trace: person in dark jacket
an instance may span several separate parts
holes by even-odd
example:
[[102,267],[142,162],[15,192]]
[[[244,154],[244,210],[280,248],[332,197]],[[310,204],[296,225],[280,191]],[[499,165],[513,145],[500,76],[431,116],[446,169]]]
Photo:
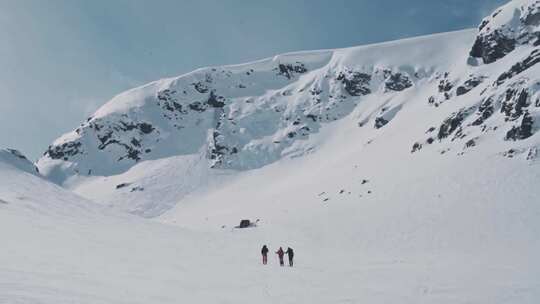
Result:
[[275,253],[277,254],[279,258],[280,266],[284,266],[284,262],[283,258],[284,256],[284,252],[281,246],[278,251]]
[[294,252],[292,248],[290,247],[288,247],[287,251],[285,253],[288,255],[289,265],[291,267],[293,266],[293,262]]
[[262,257],[263,263],[263,265],[266,265],[267,263],[267,255],[269,251],[269,250],[266,245],[263,245],[262,249],[261,250]]

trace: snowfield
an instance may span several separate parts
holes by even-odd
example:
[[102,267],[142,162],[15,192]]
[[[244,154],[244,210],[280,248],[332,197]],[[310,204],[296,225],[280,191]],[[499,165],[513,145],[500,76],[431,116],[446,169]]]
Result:
[[[35,176],[15,170],[1,170],[0,196],[6,203],[0,204],[0,227],[3,249],[0,253],[0,303],[176,303],[180,302],[211,303],[256,302],[265,303],[353,303],[364,302],[389,303],[536,303],[540,296],[539,263],[538,190],[529,186],[540,182],[538,163],[517,163],[505,159],[495,167],[496,156],[479,163],[465,156],[459,169],[450,158],[419,171],[415,167],[424,163],[404,154],[401,165],[381,170],[384,166],[362,162],[352,150],[344,150],[336,163],[322,163],[316,154],[270,166],[234,179],[211,192],[195,195],[160,220],[178,225],[168,225],[134,216],[121,215],[81,199]],[[295,268],[279,268],[275,254],[271,254],[269,266],[261,266],[259,249],[264,242],[272,249],[288,245],[296,249]],[[260,219],[258,227],[240,230],[231,228],[243,218]],[[482,174],[466,174],[480,168]],[[447,177],[439,172],[452,172]]]
[[[239,65],[200,69],[175,78],[163,79],[117,95],[73,131],[53,142],[35,166],[16,150],[0,150],[0,303],[454,303],[540,303],[540,97],[540,0],[513,0],[483,20],[479,28],[353,48],[292,53]],[[275,253],[279,246],[295,248],[295,267],[279,267]],[[264,243],[270,247],[269,265],[261,265],[260,249]],[[241,229],[234,228],[243,218],[256,222],[256,227]]]

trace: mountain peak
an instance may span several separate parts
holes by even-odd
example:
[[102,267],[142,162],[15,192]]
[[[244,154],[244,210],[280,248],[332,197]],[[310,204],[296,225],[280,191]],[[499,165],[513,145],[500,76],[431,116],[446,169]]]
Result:
[[498,9],[489,16],[483,19],[479,27],[479,33],[475,42],[471,50],[470,55],[475,58],[481,58],[485,64],[492,63],[505,56],[521,45],[527,45],[540,46],[540,0],[514,0]]

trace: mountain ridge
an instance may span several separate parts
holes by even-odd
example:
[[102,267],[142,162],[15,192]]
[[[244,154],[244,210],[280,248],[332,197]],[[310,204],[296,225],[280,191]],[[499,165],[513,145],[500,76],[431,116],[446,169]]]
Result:
[[[516,0],[506,5],[484,20],[478,30],[465,30],[348,48],[287,53],[244,64],[203,68],[177,77],[162,79],[122,93],[113,98],[78,128],[55,141],[37,163],[43,175],[57,183],[73,189],[102,180],[127,178],[136,167],[158,167],[173,157],[186,164],[172,165],[199,182],[182,181],[178,186],[190,184],[185,190],[170,197],[159,207],[156,202],[142,199],[145,186],[129,188],[132,198],[140,202],[131,207],[114,193],[118,192],[114,185],[103,185],[114,198],[100,197],[106,201],[120,201],[124,208],[146,216],[159,215],[206,182],[203,178],[226,172],[238,172],[260,168],[286,158],[304,156],[318,150],[314,137],[332,122],[353,115],[358,128],[373,130],[361,136],[382,137],[390,124],[424,124],[425,131],[410,135],[407,152],[412,154],[431,153],[444,154],[451,150],[457,156],[479,150],[483,142],[498,142],[491,153],[534,160],[538,153],[538,128],[540,97],[536,64],[540,59],[537,43],[540,31],[536,16],[540,2]],[[415,103],[422,103],[416,114],[408,113],[408,118],[402,117]],[[148,180],[142,172],[136,179]],[[512,40],[512,50],[505,47]],[[139,166],[146,161],[157,163]]]

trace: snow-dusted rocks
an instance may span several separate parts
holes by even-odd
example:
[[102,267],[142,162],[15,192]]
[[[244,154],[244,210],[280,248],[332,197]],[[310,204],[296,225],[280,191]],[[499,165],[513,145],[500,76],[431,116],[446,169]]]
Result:
[[518,47],[522,45],[527,45],[540,46],[540,1],[536,0],[514,0],[497,10],[490,16],[485,18],[479,27],[479,33],[469,55],[476,58],[481,58],[483,62],[487,64],[492,63],[512,52]]
[[44,174],[61,184],[72,175],[105,176],[122,173],[140,161],[179,155],[190,155],[203,153],[212,168],[249,169],[261,167],[288,155],[301,155],[312,148],[300,144],[327,123],[341,119],[352,112],[361,97],[376,92],[383,94],[404,91],[414,85],[410,73],[427,70],[420,66],[403,68],[396,62],[383,65],[368,61],[357,60],[369,50],[357,49],[288,54],[245,65],[216,68],[206,68],[176,78],[161,80],[124,93],[114,98],[73,132],[65,135],[52,144],[39,162]]
[[[187,195],[206,184],[205,178],[228,172],[239,172],[260,168],[283,160],[312,154],[327,143],[319,135],[341,132],[329,126],[351,123],[358,134],[354,140],[376,147],[384,143],[392,145],[397,135],[388,135],[397,129],[403,132],[400,136],[407,144],[391,148],[415,156],[433,153],[440,157],[480,152],[499,154],[510,149],[526,150],[536,146],[540,105],[539,50],[535,38],[538,32],[536,22],[538,2],[517,0],[504,6],[484,21],[480,30],[468,30],[366,46],[332,50],[291,53],[240,65],[203,68],[178,77],[156,81],[120,94],[107,103],[75,130],[57,139],[38,162],[41,173],[57,183],[90,192],[88,185],[113,179],[115,184],[132,183],[130,187],[116,189],[111,185],[109,194],[100,196],[99,200],[112,201],[126,207],[129,211],[145,216],[156,216],[170,208]],[[158,201],[151,195],[156,188],[171,189],[179,180],[190,179],[189,185],[174,190],[166,200]],[[172,174],[152,170],[164,170],[165,163],[180,170]],[[474,63],[469,54],[483,59],[483,64]],[[412,126],[419,126],[415,133],[406,133]]]

